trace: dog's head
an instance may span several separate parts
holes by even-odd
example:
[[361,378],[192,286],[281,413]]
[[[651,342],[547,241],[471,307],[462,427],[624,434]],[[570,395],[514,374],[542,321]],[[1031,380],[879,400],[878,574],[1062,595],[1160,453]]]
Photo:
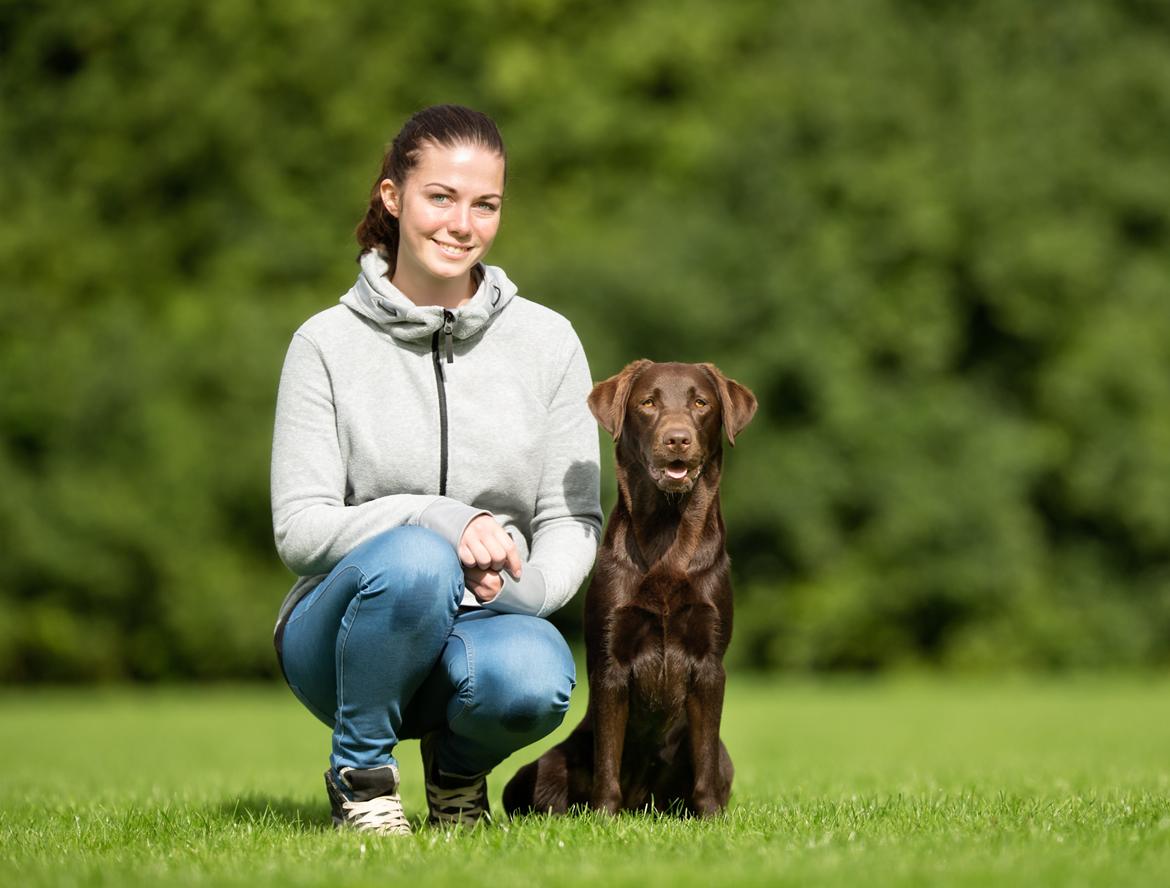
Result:
[[720,428],[724,430],[731,445],[757,410],[757,400],[748,388],[730,379],[712,364],[658,363],[641,359],[626,366],[621,372],[595,386],[587,399],[594,416],[619,444],[619,453],[624,450],[640,461],[655,484],[666,493],[690,492],[709,458],[721,449]]

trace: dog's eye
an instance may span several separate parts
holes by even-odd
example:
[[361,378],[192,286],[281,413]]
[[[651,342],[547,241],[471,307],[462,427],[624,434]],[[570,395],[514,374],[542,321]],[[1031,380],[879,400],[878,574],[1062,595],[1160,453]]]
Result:
[[641,406],[647,408],[651,408],[655,406],[655,402],[653,398],[646,398],[641,402]]
[[696,398],[694,402],[694,406],[698,408],[707,407],[708,403],[705,399],[701,398]]

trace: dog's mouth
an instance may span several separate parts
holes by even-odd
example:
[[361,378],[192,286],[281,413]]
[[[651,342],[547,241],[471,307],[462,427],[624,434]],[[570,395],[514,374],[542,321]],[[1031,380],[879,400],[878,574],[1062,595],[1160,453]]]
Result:
[[660,465],[648,464],[648,471],[657,486],[664,491],[676,492],[689,490],[694,484],[702,470],[702,464],[689,465],[684,460],[673,460]]

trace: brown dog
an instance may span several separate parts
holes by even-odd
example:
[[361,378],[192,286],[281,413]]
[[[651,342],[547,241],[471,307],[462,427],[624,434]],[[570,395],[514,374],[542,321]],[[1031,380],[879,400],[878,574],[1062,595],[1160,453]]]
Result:
[[600,423],[615,439],[618,500],[611,515],[585,603],[585,638],[590,697],[585,719],[566,740],[520,770],[504,789],[504,808],[511,815],[532,811],[561,813],[578,804],[613,813],[623,809],[673,809],[708,816],[721,810],[728,801],[734,768],[719,735],[725,678],[722,660],[732,631],[732,597],[718,495],[722,461],[721,427],[731,443],[757,410],[754,395],[710,364],[655,363],[641,359],[595,387],[587,402]]

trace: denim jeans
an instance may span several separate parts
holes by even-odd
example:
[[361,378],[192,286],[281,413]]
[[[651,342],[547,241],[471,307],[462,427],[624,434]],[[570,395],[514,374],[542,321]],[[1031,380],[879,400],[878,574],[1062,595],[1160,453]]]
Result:
[[547,735],[562,722],[575,681],[575,667],[568,646],[554,627],[542,618],[458,607],[465,587],[462,568],[452,546],[431,530],[407,525],[383,533],[353,549],[289,615],[283,638],[283,667],[292,691],[311,712],[333,728],[332,767],[370,768],[394,762],[393,751],[399,740],[439,731],[435,754],[442,771],[469,776],[487,772],[513,752]]

